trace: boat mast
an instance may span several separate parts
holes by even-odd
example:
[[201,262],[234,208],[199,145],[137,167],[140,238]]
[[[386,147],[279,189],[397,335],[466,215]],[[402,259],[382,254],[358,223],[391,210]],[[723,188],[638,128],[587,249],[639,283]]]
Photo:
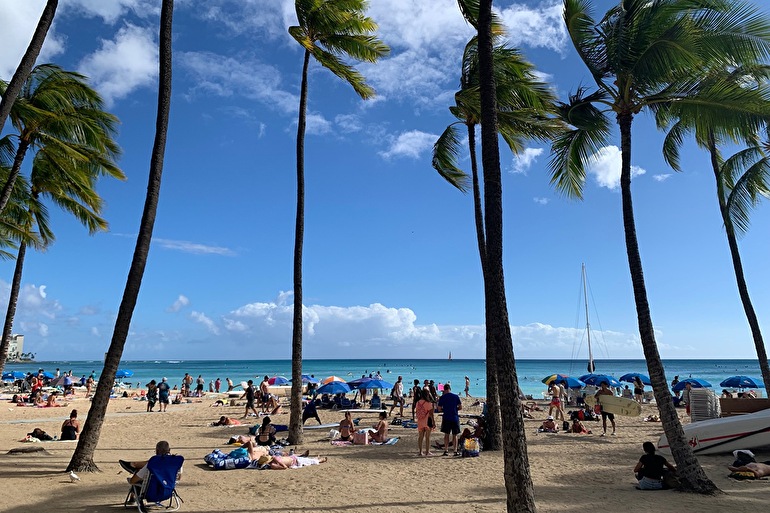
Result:
[[586,328],[588,347],[589,359],[587,369],[588,373],[593,373],[595,369],[594,360],[593,360],[591,344],[590,327],[588,302],[587,295],[586,268],[584,263],[582,263],[582,276],[584,297],[586,320]]

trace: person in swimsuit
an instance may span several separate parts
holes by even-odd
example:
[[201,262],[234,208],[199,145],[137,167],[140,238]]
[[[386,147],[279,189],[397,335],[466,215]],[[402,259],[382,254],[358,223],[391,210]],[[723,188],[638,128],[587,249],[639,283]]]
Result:
[[228,376],[226,379],[227,386],[228,384],[227,392],[233,391],[234,385],[232,381]]
[[412,420],[415,420],[415,416],[416,406],[422,395],[422,388],[420,387],[420,383],[419,379],[415,379],[413,383],[414,383],[411,391],[412,403]]
[[269,465],[269,468],[273,470],[285,470],[293,468],[298,468],[306,466],[322,464],[327,461],[326,457],[313,458],[294,455],[286,456],[272,456],[266,455],[261,457],[257,461],[259,466]]
[[[601,413],[602,417],[603,429],[603,433],[599,436],[606,436],[607,426],[607,420],[609,417],[612,427],[612,431],[611,435],[615,436],[616,427],[615,418],[613,413],[606,412],[602,407]],[[614,396],[613,392],[608,388],[608,384],[606,381],[601,383],[600,388],[595,395],[597,401],[601,406],[601,401],[600,397],[603,395]]]
[[76,409],[73,409],[70,414],[70,418],[64,421],[61,427],[61,440],[75,440],[78,438],[80,427],[79,421],[77,419],[78,413]]
[[549,392],[551,395],[551,400],[549,406],[549,416],[553,415],[554,408],[556,410],[555,419],[558,420],[565,420],[564,415],[564,410],[562,404],[561,397],[563,393],[562,387],[559,385],[554,383],[550,385]]
[[373,430],[370,434],[372,441],[380,443],[384,443],[387,439],[388,432],[387,413],[383,410],[379,415],[379,419],[378,423],[374,425]]
[[268,412],[271,396],[269,390],[269,377],[265,375],[263,381],[259,384],[260,394],[260,398],[263,412]]
[[733,472],[750,472],[754,474],[755,478],[759,479],[760,478],[770,476],[770,464],[764,463],[751,462],[741,466],[736,467],[734,466],[728,466],[728,469]]
[[[432,431],[435,429],[434,404],[431,400],[432,398],[428,393],[420,396],[416,406],[415,413],[417,421],[418,437],[418,444],[419,456],[430,456],[434,455],[430,451],[430,440]],[[423,451],[423,441],[425,449]]]
[[255,408],[255,391],[252,380],[248,380],[246,388],[244,392],[241,396],[241,399],[246,398],[246,403],[245,410],[244,414],[242,418],[247,418],[250,409],[256,417],[258,413]]
[[221,416],[218,422],[214,423],[212,423],[212,426],[225,426],[242,425],[240,421],[236,419],[225,416]]
[[345,441],[353,441],[353,433],[355,430],[355,426],[352,420],[350,411],[344,414],[344,419],[340,422],[339,426],[339,430],[340,434],[339,439]]
[[644,390],[644,385],[640,378],[637,375],[634,379],[634,400],[640,404],[643,402]]
[[262,424],[257,433],[257,437],[256,441],[258,445],[265,446],[270,446],[274,445],[276,441],[275,437],[276,429],[270,424],[271,420],[269,416],[264,416]]
[[465,395],[466,398],[470,398],[472,397],[469,392],[470,384],[470,380],[468,376],[465,376],[465,387],[464,391]]
[[672,465],[662,456],[655,454],[656,451],[654,443],[648,441],[643,443],[643,449],[645,453],[640,459],[634,468],[635,476],[639,482],[638,488],[642,490],[658,490],[663,489],[663,476],[666,469],[672,472],[676,472],[676,468]]

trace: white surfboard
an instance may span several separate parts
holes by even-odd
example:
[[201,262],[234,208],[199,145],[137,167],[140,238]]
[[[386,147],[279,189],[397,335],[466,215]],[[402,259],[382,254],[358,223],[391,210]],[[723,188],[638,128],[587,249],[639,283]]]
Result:
[[322,425],[315,424],[307,425],[303,425],[303,429],[305,430],[326,429],[337,428],[339,427],[339,423],[331,423],[327,424],[320,424]]
[[[624,416],[637,416],[641,415],[642,409],[640,404],[633,400],[615,396],[605,395],[601,395],[598,402],[601,404],[603,411]],[[586,404],[591,407],[598,403],[594,395],[588,395],[585,399]]]
[[[728,453],[738,449],[755,449],[766,446],[770,446],[770,408],[759,412],[743,415],[699,421],[688,424],[683,426],[686,439],[695,454],[711,454]],[[665,434],[660,437],[658,444],[659,450],[664,453],[670,453],[670,447]]]
[[337,411],[344,414],[345,413],[373,413],[378,414],[382,412],[387,412],[387,410],[383,409],[342,409]]

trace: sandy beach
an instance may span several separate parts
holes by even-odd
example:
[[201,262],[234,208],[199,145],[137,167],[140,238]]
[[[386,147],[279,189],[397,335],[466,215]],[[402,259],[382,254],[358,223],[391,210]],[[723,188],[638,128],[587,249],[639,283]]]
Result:
[[[305,431],[305,443],[297,449],[330,458],[324,465],[286,471],[232,470],[215,472],[205,465],[202,457],[216,448],[230,450],[226,443],[230,435],[246,433],[247,426],[213,427],[209,425],[221,415],[242,416],[242,407],[211,407],[214,399],[206,397],[189,404],[171,405],[167,413],[145,413],[146,403],[128,399],[112,399],[95,459],[102,472],[80,474],[81,481],[73,484],[64,470],[77,442],[42,442],[47,454],[7,455],[8,450],[28,445],[18,442],[36,426],[55,435],[73,407],[78,409],[82,422],[91,403],[83,399],[69,401],[69,406],[58,408],[33,408],[4,403],[0,411],[0,511],[9,512],[45,511],[96,512],[122,510],[127,489],[125,473],[118,464],[118,459],[139,460],[152,456],[156,441],[169,440],[173,452],[186,457],[184,475],[178,486],[184,512],[263,512],[284,511],[354,512],[375,509],[380,512],[429,511],[456,513],[505,511],[502,452],[483,452],[479,458],[417,457],[416,430],[393,425],[389,433],[401,440],[393,446],[331,446],[324,430]],[[766,509],[770,481],[737,481],[729,479],[726,466],[733,461],[732,455],[702,456],[700,460],[708,474],[726,494],[712,498],[670,491],[636,491],[632,469],[641,454],[641,442],[657,440],[662,431],[659,423],[643,422],[643,418],[658,411],[645,405],[642,417],[619,417],[617,437],[600,437],[600,422],[586,422],[593,435],[534,434],[547,412],[536,412],[536,419],[526,420],[529,454],[538,508],[542,512],[576,512],[595,507],[605,511],[625,511],[631,503],[641,511],[757,512]],[[336,422],[343,417],[337,412],[319,410],[323,422]],[[288,424],[288,413],[272,416],[275,424]],[[364,415],[360,426],[374,423],[375,415]],[[770,460],[770,452],[757,454],[757,461]],[[467,414],[480,411],[466,403]],[[442,437],[434,432],[433,441]]]

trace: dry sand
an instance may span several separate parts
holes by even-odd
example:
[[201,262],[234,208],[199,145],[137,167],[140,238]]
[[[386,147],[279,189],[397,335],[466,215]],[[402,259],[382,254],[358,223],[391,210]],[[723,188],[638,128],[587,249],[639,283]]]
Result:
[[[184,476],[177,488],[184,501],[181,512],[269,512],[282,511],[355,512],[375,509],[378,513],[418,511],[450,513],[506,511],[501,452],[486,452],[477,458],[417,457],[416,430],[393,426],[390,435],[401,437],[397,445],[337,447],[322,438],[327,431],[305,431],[305,442],[298,450],[310,449],[313,455],[328,455],[329,461],[323,465],[287,471],[230,470],[217,472],[208,468],[201,458],[215,448],[226,450],[229,436],[246,432],[246,427],[210,427],[221,415],[242,416],[243,408],[211,407],[213,399],[207,398],[193,404],[171,405],[167,413],[145,413],[146,403],[123,398],[111,401],[95,460],[102,472],[80,474],[81,481],[73,484],[64,472],[76,442],[52,442],[41,444],[49,454],[7,455],[8,450],[27,445],[17,442],[36,426],[54,435],[73,406],[78,409],[83,420],[91,403],[84,400],[71,401],[69,407],[38,409],[4,403],[0,411],[0,512],[53,511],[102,512],[123,510],[127,474],[118,466],[117,459],[140,460],[152,455],[157,440],[169,440],[173,451],[186,457]],[[642,422],[643,417],[657,411],[646,405],[641,418],[619,417],[617,437],[599,437],[600,423],[586,422],[595,435],[534,434],[547,413],[538,411],[538,419],[526,420],[529,455],[538,509],[542,512],[626,511],[633,505],[634,510],[664,512],[764,512],[770,494],[770,481],[735,481],[726,477],[733,455],[703,456],[699,459],[710,477],[726,494],[714,498],[670,491],[636,491],[632,469],[641,454],[641,443],[646,440],[656,441],[662,431],[659,423]],[[323,422],[336,422],[342,417],[337,412],[321,411]],[[272,416],[275,424],[288,424],[288,413]],[[366,415],[360,425],[374,424],[375,416]],[[770,460],[770,452],[757,454],[757,460]]]

